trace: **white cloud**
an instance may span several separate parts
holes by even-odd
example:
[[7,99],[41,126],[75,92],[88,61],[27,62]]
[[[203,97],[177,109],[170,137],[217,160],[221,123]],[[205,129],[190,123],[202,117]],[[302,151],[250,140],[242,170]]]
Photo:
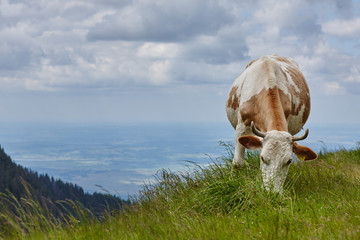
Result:
[[149,68],[149,73],[148,78],[150,79],[150,83],[154,84],[155,85],[163,85],[170,82],[172,80],[171,79],[168,73],[169,69],[171,64],[169,60],[164,60],[166,61],[157,61],[151,64]]
[[138,48],[137,53],[136,55],[141,58],[165,59],[167,59],[176,58],[179,54],[180,48],[181,48],[178,44],[170,43],[159,43],[147,42],[142,45],[142,46]]
[[360,33],[360,18],[355,18],[349,20],[337,19],[323,23],[322,26],[322,31],[326,33],[341,37],[355,37],[359,35]]
[[345,94],[346,91],[344,87],[339,84],[339,82],[327,82],[325,85],[325,90],[326,94],[331,95],[340,95]]
[[254,12],[254,16],[258,21],[267,25],[272,25],[279,26],[281,27],[290,23],[292,19],[296,17],[295,13],[301,3],[301,1],[293,1],[289,2],[279,1],[262,1],[260,5],[259,3],[259,8]]
[[346,80],[344,81],[348,82],[351,82],[360,83],[360,72],[358,64],[357,66],[352,66],[350,70],[350,74]]

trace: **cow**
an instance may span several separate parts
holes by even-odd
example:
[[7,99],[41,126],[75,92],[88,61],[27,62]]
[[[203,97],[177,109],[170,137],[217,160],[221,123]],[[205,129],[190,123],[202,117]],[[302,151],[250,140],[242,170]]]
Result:
[[235,130],[235,150],[232,165],[233,170],[237,170],[246,164],[244,156],[245,148],[251,150],[260,149],[260,166],[264,186],[267,190],[281,193],[283,190],[283,185],[293,158],[293,152],[297,155],[299,159],[306,161],[316,159],[317,155],[313,150],[296,142],[305,139],[308,135],[308,129],[300,136],[295,136],[303,127],[309,117],[310,109],[310,97],[309,88],[303,75],[299,70],[298,65],[293,59],[270,54],[269,56],[263,56],[250,62],[245,69],[235,80],[231,88],[228,98],[226,106],[227,117]]

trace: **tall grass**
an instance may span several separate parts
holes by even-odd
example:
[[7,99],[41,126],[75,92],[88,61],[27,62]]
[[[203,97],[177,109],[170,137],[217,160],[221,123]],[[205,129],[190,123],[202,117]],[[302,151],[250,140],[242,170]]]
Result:
[[[101,220],[96,219],[83,207],[75,203],[69,204],[79,212],[64,217],[65,221],[59,221],[44,210],[39,210],[36,201],[26,199],[30,204],[18,204],[5,195],[18,211],[14,215],[12,207],[2,208],[0,218],[2,223],[1,233],[5,238],[54,239],[360,239],[360,147],[354,150],[342,150],[332,153],[321,151],[318,160],[308,163],[299,162],[291,166],[285,185],[285,192],[281,195],[270,193],[262,189],[258,155],[254,153],[247,153],[248,165],[237,172],[231,172],[232,146],[226,145],[228,156],[213,160],[207,166],[195,165],[190,171],[176,172],[161,169],[156,176],[158,183],[145,185],[142,190],[132,198],[133,205],[123,209],[119,214],[106,213]],[[5,221],[10,214],[9,221]]]

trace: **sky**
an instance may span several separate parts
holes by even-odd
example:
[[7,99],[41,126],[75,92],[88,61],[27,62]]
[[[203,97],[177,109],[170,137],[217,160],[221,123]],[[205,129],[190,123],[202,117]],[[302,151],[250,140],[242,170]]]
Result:
[[295,0],[291,1],[239,0],[183,0],[179,1],[159,0],[50,0],[0,0],[0,105],[1,111],[0,122],[166,122],[226,122],[225,102],[233,81],[244,69],[248,62],[263,55],[276,54],[295,59],[306,78],[311,91],[312,107],[309,122],[316,124],[358,124],[360,117],[360,2],[345,0]]

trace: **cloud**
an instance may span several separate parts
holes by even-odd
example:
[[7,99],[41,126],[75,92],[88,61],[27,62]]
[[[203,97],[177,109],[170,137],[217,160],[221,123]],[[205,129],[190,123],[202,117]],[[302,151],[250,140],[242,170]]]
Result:
[[347,92],[357,95],[360,95],[360,73],[359,64],[355,64],[351,66],[350,72],[348,76],[343,82],[343,84],[347,90]]
[[92,41],[99,40],[116,41],[114,40],[137,41],[151,41],[172,42],[188,40],[200,35],[207,35],[215,33],[223,26],[230,23],[232,18],[218,2],[214,0],[208,1],[193,1],[189,0],[183,1],[171,1],[162,0],[158,1],[139,1],[119,9],[115,14],[106,17],[102,22],[97,24],[89,30],[87,38]]
[[331,34],[340,37],[354,37],[359,36],[360,32],[360,18],[354,18],[352,19],[346,20],[340,19],[336,19],[331,21],[325,22],[322,26],[322,31],[325,33]]
[[32,63],[36,63],[42,54],[41,48],[37,47],[33,42],[32,38],[28,36],[27,30],[28,24],[23,23],[19,23],[15,26],[7,26],[0,29],[0,69],[4,71],[5,70],[15,70],[22,69],[28,66]]
[[316,11],[316,7],[309,4],[305,1],[290,1],[286,2],[272,1],[260,1],[258,8],[254,8],[254,17],[249,21],[246,39],[246,44],[249,49],[249,55],[253,58],[263,55],[276,53],[282,55],[292,57],[305,53],[304,50],[308,48],[312,48],[319,41],[321,33],[321,27],[318,23],[318,15]]
[[170,82],[172,80],[171,79],[168,73],[171,63],[170,61],[166,60],[164,61],[157,61],[151,64],[149,68],[149,75],[150,83],[154,84],[155,85],[163,85]]
[[246,37],[246,33],[243,29],[242,24],[235,24],[233,25],[224,27],[215,34],[211,36],[202,36],[198,37],[193,41],[189,43],[183,48],[183,52],[181,53],[181,57],[189,61],[202,62],[215,65],[222,64],[227,64],[241,61],[248,58],[247,54],[248,52],[248,48],[245,41]]
[[335,0],[335,3],[337,12],[341,17],[346,18],[351,18],[353,15],[354,10],[353,1],[351,0]]
[[325,83],[325,90],[326,94],[331,95],[341,95],[345,93],[345,88],[338,83],[340,82],[329,82]]
[[359,57],[348,55],[343,53],[337,48],[331,45],[324,39],[315,44],[307,55],[297,56],[296,59],[308,81],[313,87],[312,92],[322,95],[335,95],[342,96],[350,93],[359,95],[360,91],[359,73],[358,68],[360,61]]
[[[177,78],[180,72],[188,72],[190,82],[195,78],[190,76],[194,71],[194,62],[215,63],[230,62],[238,58],[242,58],[246,49],[244,43],[238,45],[235,37],[226,35],[222,28],[233,21],[233,14],[229,14],[224,6],[216,1],[205,2],[201,1],[194,2],[190,1],[172,3],[168,1],[160,2],[137,1],[139,2],[123,1],[121,5],[115,1],[107,1],[99,3],[95,1],[66,1],[61,3],[56,1],[43,4],[36,2],[19,2],[15,4],[7,1],[2,1],[3,9],[8,9],[7,15],[1,14],[0,37],[0,68],[4,70],[0,75],[0,81],[9,88],[42,91],[52,91],[79,88],[85,89],[102,88],[122,88],[126,86],[166,85],[184,80]],[[116,21],[112,23],[112,18],[120,18],[118,24],[122,24],[123,16],[134,10],[136,14],[126,17],[132,24],[138,24],[132,20],[140,16],[146,22],[140,22],[148,28],[139,33],[140,38],[133,41],[97,42],[88,42],[86,37],[94,30],[102,24],[117,28]],[[219,38],[213,36],[213,41],[208,42],[204,41],[206,35],[216,35],[218,31],[222,32]],[[139,29],[125,24],[124,28],[130,31],[139,31]],[[122,32],[111,28],[109,33]],[[168,40],[174,43],[155,42]],[[206,78],[202,77],[200,82],[206,82]],[[193,62],[187,65],[184,61]],[[139,41],[142,39],[155,41]],[[180,40],[187,40],[181,44]],[[199,73],[196,78],[201,77]]]
[[181,48],[182,47],[177,44],[171,43],[160,43],[146,42],[137,49],[137,53],[136,55],[141,58],[160,59],[172,59],[178,56],[179,52]]
[[359,66],[357,63],[355,66],[355,64],[351,67],[350,72],[350,76],[344,81],[349,82],[360,83],[360,73]]

